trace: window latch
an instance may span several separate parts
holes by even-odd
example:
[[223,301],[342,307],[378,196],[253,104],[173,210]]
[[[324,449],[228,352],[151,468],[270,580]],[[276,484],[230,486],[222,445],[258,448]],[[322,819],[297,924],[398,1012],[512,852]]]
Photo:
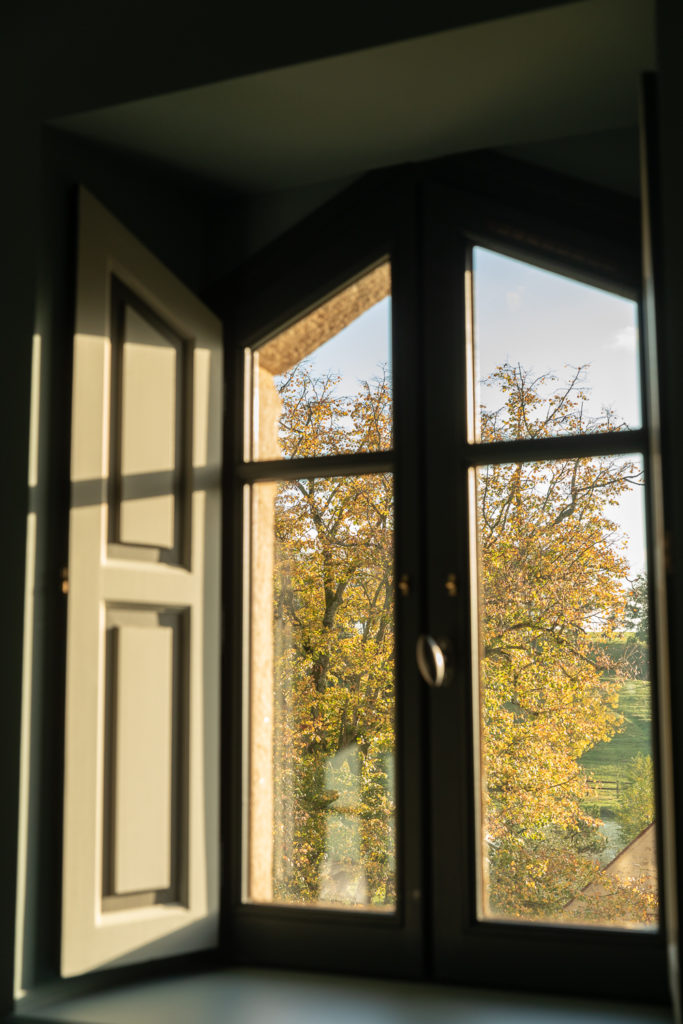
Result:
[[420,674],[425,682],[433,688],[439,688],[447,684],[449,680],[449,673],[448,642],[443,640],[438,642],[432,637],[426,634],[421,634],[418,639],[416,650],[417,663]]

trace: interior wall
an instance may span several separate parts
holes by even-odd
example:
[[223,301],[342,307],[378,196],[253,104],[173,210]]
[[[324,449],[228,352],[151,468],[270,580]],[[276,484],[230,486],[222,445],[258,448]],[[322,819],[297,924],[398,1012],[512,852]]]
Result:
[[564,174],[605,187],[629,196],[638,197],[640,193],[639,142],[638,127],[635,123],[631,126],[566,138],[555,138],[547,141],[504,147],[499,151],[504,154]]
[[79,184],[88,189],[180,278],[192,291],[202,289],[205,273],[205,252],[209,215],[215,197],[203,194],[200,187],[173,175],[162,167],[134,161],[110,149],[87,143],[54,129],[45,129],[43,150],[44,192],[49,198],[45,211],[46,248],[54,254],[61,239],[46,237],[54,227],[57,209],[65,203]]
[[285,189],[261,194],[241,196],[226,214],[224,200],[218,202],[208,230],[205,285],[209,286],[236,268],[243,262],[353,183],[356,178],[348,177],[292,189]]
[[0,1018],[11,1009],[13,962],[13,929],[17,854],[15,825],[17,820],[20,734],[24,578],[27,502],[27,478],[30,377],[38,219],[36,200],[38,193],[39,133],[35,125],[10,120],[3,123],[4,158],[1,162],[0,215],[3,238],[3,271],[0,275],[0,307],[2,314],[0,349],[2,356],[2,399],[0,403],[0,453],[2,509],[0,520],[5,541],[3,556],[3,585],[0,589],[0,628],[2,659],[0,726],[0,806],[2,810],[3,840],[0,844],[0,984]]
[[418,5],[388,6],[363,0],[348,0],[341,17],[321,17],[319,5],[299,4],[295,10],[285,4],[264,7],[254,4],[219,4],[206,0],[172,8],[163,0],[118,0],[117,4],[104,10],[98,5],[37,5],[31,8],[15,5],[3,15],[3,73],[20,88],[13,90],[12,104],[41,120],[275,68],[546,7],[558,6],[567,0],[491,0],[445,5],[439,0],[424,0]]

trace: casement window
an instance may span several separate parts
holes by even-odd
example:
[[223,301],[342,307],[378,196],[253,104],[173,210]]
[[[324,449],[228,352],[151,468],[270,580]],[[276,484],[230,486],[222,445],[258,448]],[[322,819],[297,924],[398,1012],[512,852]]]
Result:
[[[651,456],[637,233],[628,217],[564,186],[507,183],[505,199],[490,197],[447,165],[369,180],[285,237],[209,296],[225,330],[225,403],[216,324],[88,197],[83,198],[79,297],[75,348],[64,879],[64,974],[220,944],[228,961],[551,990],[662,998],[666,983],[655,643],[651,637],[656,581]],[[89,236],[101,240],[97,260],[87,248]],[[222,609],[222,681],[217,670]],[[223,513],[219,484],[223,428]]]

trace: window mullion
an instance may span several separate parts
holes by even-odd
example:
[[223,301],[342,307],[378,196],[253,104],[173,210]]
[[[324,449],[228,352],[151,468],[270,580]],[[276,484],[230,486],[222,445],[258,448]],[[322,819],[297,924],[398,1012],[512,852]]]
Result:
[[393,453],[389,451],[353,454],[329,455],[297,459],[281,459],[258,462],[241,463],[236,468],[236,474],[245,483],[254,483],[260,481],[282,481],[316,477],[324,478],[339,475],[364,475],[370,473],[392,472],[394,464]]
[[639,429],[569,436],[530,438],[464,445],[463,458],[470,466],[518,462],[527,462],[586,457],[590,458],[647,451],[648,445],[646,429]]

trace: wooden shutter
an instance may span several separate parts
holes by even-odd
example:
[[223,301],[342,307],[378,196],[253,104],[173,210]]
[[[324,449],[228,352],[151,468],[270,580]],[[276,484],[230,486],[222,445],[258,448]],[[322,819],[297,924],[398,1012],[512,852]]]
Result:
[[87,192],[80,195],[75,339],[74,343],[67,649],[62,941],[62,976],[177,954],[216,944],[219,880],[218,768],[222,385],[221,329],[215,317]]

